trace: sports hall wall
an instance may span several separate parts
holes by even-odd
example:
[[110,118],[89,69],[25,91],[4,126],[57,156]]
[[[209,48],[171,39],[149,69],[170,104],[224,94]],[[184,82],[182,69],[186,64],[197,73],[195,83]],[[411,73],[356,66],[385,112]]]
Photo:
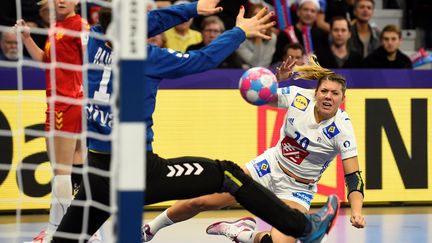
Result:
[[[365,181],[365,203],[371,204],[408,203],[432,203],[432,71],[392,70],[339,70],[348,79],[348,89],[344,108],[349,114],[355,130],[358,146],[360,167]],[[242,70],[213,70],[204,73],[162,82],[155,115],[155,152],[167,158],[188,155],[201,156],[232,160],[239,164],[245,163],[276,143],[284,116],[284,111],[264,106],[258,107],[247,104],[241,97],[236,87]],[[42,133],[28,133],[28,129],[42,131],[46,106],[44,72],[34,69],[24,69],[22,83],[17,83],[17,69],[0,69],[0,210],[29,209],[43,209],[49,207],[50,178],[51,174]],[[339,157],[328,168],[319,184],[319,192],[314,202],[323,202],[327,194],[336,193],[346,201],[342,166]],[[315,87],[315,82],[307,81],[281,82],[280,86],[294,85],[310,88]],[[167,206],[169,202],[156,206]]]

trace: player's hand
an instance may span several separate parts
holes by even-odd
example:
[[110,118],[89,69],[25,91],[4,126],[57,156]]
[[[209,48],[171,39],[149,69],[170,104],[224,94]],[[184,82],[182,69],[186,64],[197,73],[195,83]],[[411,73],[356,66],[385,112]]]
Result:
[[358,215],[351,215],[350,220],[350,221],[352,225],[353,226],[357,228],[364,228],[366,224],[364,216],[360,214],[356,214]]
[[293,68],[296,63],[296,60],[291,56],[290,55],[287,59],[282,62],[280,66],[276,68],[276,76],[278,80],[278,82],[289,79],[290,78],[293,76]]
[[266,30],[274,26],[277,23],[269,20],[274,16],[274,11],[267,13],[267,8],[261,9],[256,15],[251,18],[244,18],[245,10],[241,5],[239,13],[236,20],[236,26],[242,29],[246,33],[246,37],[259,37],[267,40],[271,40],[271,36],[266,35]]
[[216,7],[220,0],[199,0],[197,6],[197,13],[200,15],[207,16],[219,13],[223,11],[223,8],[221,7]]
[[23,19],[18,19],[20,20],[17,20],[15,25],[14,26],[15,29],[20,31],[21,34],[23,39],[26,39],[30,37],[30,28]]

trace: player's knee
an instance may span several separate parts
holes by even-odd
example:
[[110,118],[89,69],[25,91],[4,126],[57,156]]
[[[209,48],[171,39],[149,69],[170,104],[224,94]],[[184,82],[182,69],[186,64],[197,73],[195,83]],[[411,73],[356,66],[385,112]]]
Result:
[[53,195],[54,195],[59,198],[64,198],[71,199],[72,197],[72,189],[71,176],[69,175],[55,175],[53,179],[53,184],[52,191]]
[[239,188],[243,186],[243,184],[247,183],[252,179],[247,175],[244,172],[238,165],[230,161],[220,161],[224,175],[224,179],[223,184],[221,190],[223,192],[228,192],[233,195],[236,193]]

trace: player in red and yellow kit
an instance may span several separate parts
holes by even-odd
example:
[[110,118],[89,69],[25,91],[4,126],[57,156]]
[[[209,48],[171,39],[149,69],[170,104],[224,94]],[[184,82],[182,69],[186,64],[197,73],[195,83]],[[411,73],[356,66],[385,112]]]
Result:
[[[50,69],[46,69],[46,93],[47,97],[51,97],[56,96],[56,100],[52,102],[48,102],[46,126],[46,131],[52,129],[74,133],[81,133],[81,104],[77,103],[83,98],[82,71],[72,70],[62,67],[56,67],[53,74]],[[57,31],[51,30],[45,45],[43,57],[43,61],[47,63],[55,62],[61,65],[62,63],[75,65],[75,68],[81,69],[83,57],[83,45],[86,45],[86,35],[82,35],[82,38],[65,34],[65,30],[82,31],[83,24],[87,29],[87,23],[78,15],[76,14],[55,23],[55,28],[59,28]],[[74,99],[75,105],[60,100],[65,97]],[[53,123],[50,121],[52,112],[55,112],[54,121]],[[50,128],[52,123],[55,128]],[[52,106],[54,103],[54,109]]]
[[23,20],[18,20],[16,26],[22,27],[22,33],[23,43],[33,59],[37,61],[42,61],[47,64],[55,64],[46,69],[46,93],[48,100],[46,114],[45,131],[54,132],[53,136],[48,135],[46,141],[47,147],[54,172],[52,183],[51,203],[48,230],[41,233],[33,242],[41,242],[46,235],[51,235],[56,229],[72,200],[73,189],[71,180],[72,166],[76,164],[82,165],[84,157],[82,153],[81,142],[78,136],[82,129],[82,108],[81,101],[83,97],[82,72],[83,57],[89,28],[88,24],[74,11],[79,0],[53,0],[57,21],[51,24],[44,50],[40,49],[30,36],[28,27]]

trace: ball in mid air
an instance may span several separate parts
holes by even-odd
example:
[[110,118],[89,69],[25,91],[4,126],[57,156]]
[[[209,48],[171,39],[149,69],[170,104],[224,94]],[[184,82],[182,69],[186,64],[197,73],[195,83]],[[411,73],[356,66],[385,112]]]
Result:
[[269,70],[265,68],[259,67],[251,68],[244,72],[239,81],[239,86],[240,92],[243,98],[249,103],[258,106],[266,104],[272,100],[277,94],[278,85],[276,76]]

